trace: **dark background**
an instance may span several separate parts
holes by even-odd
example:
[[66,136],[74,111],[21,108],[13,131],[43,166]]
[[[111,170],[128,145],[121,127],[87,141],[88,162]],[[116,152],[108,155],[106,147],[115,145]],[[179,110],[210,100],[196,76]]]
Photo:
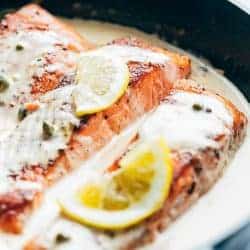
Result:
[[[49,0],[39,1],[45,7],[55,14],[67,16],[71,17],[76,16],[87,18],[109,21],[136,27],[145,31],[150,32],[158,33],[160,37],[174,43],[187,50],[193,51],[196,55],[201,55],[211,61],[214,66],[224,70],[227,77],[233,81],[241,90],[250,101],[250,16],[245,13],[225,0],[143,0],[128,0],[124,1],[98,0],[87,1],[81,0],[72,1],[54,0]],[[15,1],[7,0],[0,0],[0,8],[14,8],[22,5],[30,1],[19,0]]]
[[[225,0],[149,0],[142,1],[138,0],[114,1],[109,0],[75,1],[44,0],[39,2],[53,14],[71,17],[76,16],[114,22],[130,26],[136,27],[150,33],[158,33],[160,37],[196,54],[206,58],[217,68],[224,70],[226,76],[235,83],[250,101],[250,16],[245,13]],[[215,250],[250,250],[250,226],[246,226],[237,233],[215,246]],[[0,10],[16,8],[30,1],[16,0],[0,0]]]

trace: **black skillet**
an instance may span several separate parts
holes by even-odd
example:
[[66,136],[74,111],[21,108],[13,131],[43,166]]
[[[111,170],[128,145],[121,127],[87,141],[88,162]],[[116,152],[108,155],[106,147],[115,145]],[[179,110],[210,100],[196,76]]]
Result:
[[[125,0],[127,1],[95,0],[90,1],[78,0],[73,1],[67,0],[38,0],[42,5],[54,14],[64,16],[71,17],[75,16],[86,18],[102,20],[126,25],[136,27],[150,33],[157,33],[161,38],[178,45],[182,48],[191,51],[208,59],[214,66],[223,70],[228,78],[237,85],[250,102],[250,16],[241,10],[225,0],[146,0]],[[214,250],[250,250],[250,225],[246,225],[243,229],[214,246]],[[0,10],[9,9],[14,9],[30,1],[20,0],[0,0]]]

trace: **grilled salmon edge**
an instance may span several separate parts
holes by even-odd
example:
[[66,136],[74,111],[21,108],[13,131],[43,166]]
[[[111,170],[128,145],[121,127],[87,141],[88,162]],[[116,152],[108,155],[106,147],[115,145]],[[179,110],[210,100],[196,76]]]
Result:
[[[54,182],[60,175],[60,168],[58,163],[63,164],[63,168],[67,173],[70,169],[75,156],[79,157],[79,153],[85,152],[89,148],[79,151],[76,150],[79,145],[81,150],[82,146],[77,137],[81,137],[89,133],[94,133],[94,137],[99,140],[94,151],[99,149],[111,138],[114,133],[117,133],[138,117],[133,116],[136,110],[139,116],[159,104],[162,98],[166,96],[172,87],[172,83],[166,80],[169,74],[173,70],[177,70],[176,74],[178,74],[177,79],[182,78],[188,75],[190,71],[190,61],[188,57],[178,55],[174,53],[147,45],[144,43],[133,38],[134,39],[122,39],[115,42],[121,45],[125,42],[131,45],[164,53],[170,58],[167,68],[159,65],[146,65],[137,63],[130,63],[129,66],[132,77],[130,86],[126,94],[115,104],[110,108],[105,111],[92,116],[87,123],[82,125],[80,129],[73,136],[69,149],[56,160],[54,165],[49,167],[44,179],[46,185]],[[79,49],[87,49],[95,47],[84,40],[82,41],[80,35],[75,35],[73,30],[59,21],[37,5],[31,4],[22,8],[16,13],[7,15],[2,24],[7,24],[10,33],[19,27],[20,23],[26,28],[40,29],[45,28],[54,30],[63,36],[72,37],[72,42],[78,41],[77,45]],[[0,228],[4,231],[14,233],[21,233],[23,226],[25,220],[32,210],[36,208],[41,202],[41,193],[36,194],[33,200],[22,199],[17,193],[8,193],[0,197],[2,204],[8,204],[11,208],[0,215]],[[100,121],[107,137],[103,139],[102,131],[93,129]],[[125,123],[121,124],[117,123],[115,119],[119,118],[117,111],[122,110],[119,121],[122,122],[123,115],[127,115],[127,119]],[[41,173],[39,166],[33,169],[34,175],[40,177]],[[136,109],[129,112],[128,106]]]

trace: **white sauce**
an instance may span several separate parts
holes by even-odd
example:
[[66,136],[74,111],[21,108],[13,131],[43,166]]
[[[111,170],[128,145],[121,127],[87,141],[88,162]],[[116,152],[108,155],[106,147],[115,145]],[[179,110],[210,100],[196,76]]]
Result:
[[[0,141],[0,165],[4,166],[0,172],[0,193],[6,192],[13,188],[13,183],[17,183],[20,181],[13,181],[12,178],[7,178],[11,174],[17,174],[24,166],[34,166],[38,165],[42,167],[47,168],[49,160],[54,160],[58,155],[58,150],[65,149],[69,140],[73,127],[72,125],[78,126],[79,121],[73,114],[71,105],[66,102],[69,98],[70,94],[70,87],[64,87],[64,88],[53,91],[47,96],[42,97],[45,102],[46,98],[50,102],[41,104],[41,106],[39,110],[29,115],[19,124],[16,127],[9,135]],[[43,123],[45,122],[54,128],[52,137],[47,140],[43,140]],[[62,98],[51,101],[51,96],[59,96],[59,92]],[[24,181],[22,187],[25,188]]]
[[117,57],[121,58],[124,62],[134,61],[135,62],[149,63],[158,64],[163,64],[170,59],[165,55],[160,53],[154,52],[136,47],[133,47],[125,45],[121,46],[122,45],[107,45],[95,50],[95,53],[104,53],[112,57]]
[[[80,120],[74,116],[72,94],[74,90],[78,90],[76,85],[63,87],[49,92],[39,98],[40,104],[40,109],[32,114],[19,123],[17,121],[17,114],[21,102],[32,99],[30,92],[31,86],[33,76],[40,77],[46,72],[51,73],[55,71],[63,72],[66,76],[70,74],[75,74],[74,70],[76,67],[77,57],[74,53],[61,51],[57,54],[55,44],[67,44],[67,41],[61,41],[54,32],[47,31],[42,33],[38,31],[22,32],[1,39],[0,44],[0,50],[2,54],[0,61],[0,71],[12,79],[11,83],[8,89],[0,94],[0,100],[6,104],[0,110],[7,119],[4,127],[8,126],[8,130],[4,129],[2,137],[0,135],[0,165],[4,167],[0,174],[0,193],[9,191],[15,187],[14,182],[9,176],[14,174],[18,174],[24,167],[37,165],[46,168],[50,160],[55,160],[60,149],[65,149],[69,140],[72,130],[72,125],[78,126]],[[127,46],[122,46],[110,45],[95,50],[94,53],[103,53],[109,56],[121,58],[124,62],[132,61],[158,63],[165,63],[169,58],[159,53]],[[53,127],[54,132],[52,138],[48,140],[43,140],[43,122],[45,122]],[[58,58],[51,64],[46,64],[45,55],[54,54]],[[22,188],[31,187],[34,185],[28,181],[28,187],[22,180]],[[16,52],[16,45],[24,46],[22,50]],[[73,62],[74,67],[68,67],[67,65]],[[86,93],[82,89],[83,95],[86,99]],[[14,107],[6,106],[11,103]],[[67,134],[65,136],[65,130],[67,130]]]
[[[47,244],[46,244],[50,249],[52,245],[53,246],[53,250],[79,250],[79,246],[84,246],[84,249],[95,250],[99,250],[99,248],[96,244],[95,238],[91,231],[86,228],[84,228],[80,225],[66,220],[59,220],[54,223],[52,227],[50,227],[49,231],[46,235],[49,237],[45,239]],[[65,242],[64,244],[56,244],[55,239],[55,235],[57,235],[60,234],[68,237],[70,240]]]
[[[57,233],[64,233],[68,236],[72,237],[72,241],[58,248],[66,250],[80,249],[76,247],[85,245],[84,249],[102,249],[91,236],[92,232],[88,229],[66,220],[59,217],[59,210],[56,204],[58,194],[70,191],[77,182],[81,180],[81,176],[85,175],[89,169],[94,169],[107,166],[108,162],[120,154],[126,145],[132,137],[131,132],[129,135],[125,133],[112,140],[111,144],[106,147],[99,153],[90,160],[94,163],[87,162],[77,171],[60,182],[48,191],[45,196],[43,206],[33,214],[27,225],[23,234],[19,236],[8,235],[4,234],[0,235],[0,246],[9,250],[20,250],[20,244],[23,244],[32,235],[41,235],[44,242],[51,243],[55,237]],[[141,134],[147,136],[148,131],[153,135],[157,135],[157,131],[163,130],[171,147],[180,147],[180,141],[185,142],[186,147],[198,148],[213,144],[209,137],[217,133],[227,133],[228,129],[231,125],[232,119],[222,104],[212,98],[206,97],[202,98],[193,94],[187,95],[177,94],[172,97],[178,101],[178,105],[173,106],[169,103],[162,104],[151,116],[150,120],[144,124]],[[132,35],[150,40],[155,44],[164,47],[169,47],[171,46],[153,36],[148,35],[133,29],[105,23],[84,21],[80,20],[66,20],[77,28],[83,36],[92,41],[99,44],[104,44],[116,38]],[[204,73],[200,68],[203,64],[193,57],[193,66],[191,78],[197,80],[202,84],[212,87],[222,93],[227,93],[227,96],[235,99],[237,105],[241,105],[241,97],[235,98],[235,91],[234,90],[228,91],[228,84],[225,79],[221,77],[208,67],[208,72]],[[177,127],[183,129],[185,125],[192,127],[190,116],[199,122],[199,130],[197,138],[195,138],[197,134],[193,129],[191,132],[195,143],[191,145],[191,135],[187,137],[186,133],[180,134],[178,138],[171,136],[170,132],[166,131],[162,121],[169,121],[168,127],[176,134]],[[122,235],[119,238],[112,240],[106,236],[101,240],[108,250],[115,249],[119,246],[123,246],[126,241],[126,237],[134,237],[135,231],[130,235]],[[193,102],[199,102],[212,108],[214,112],[207,114],[193,112],[191,106]],[[169,117],[168,112],[172,113],[174,110],[184,114],[185,122],[177,115],[176,119],[181,122],[174,126],[171,117]],[[207,125],[202,123],[203,116],[212,118],[210,125],[217,130],[211,133]],[[138,125],[132,128],[134,134],[138,129]],[[165,60],[156,56],[156,60]],[[166,108],[171,109],[171,111],[166,111]],[[53,243],[50,249],[54,249]],[[54,99],[53,96],[47,99]],[[110,49],[108,45],[105,49]],[[61,95],[59,92],[55,95]]]
[[[56,131],[54,137],[49,142],[41,140],[41,131],[43,119],[47,120],[56,127],[64,126],[68,127],[69,123],[77,124],[70,111],[63,111],[59,110],[60,105],[55,102],[42,105],[39,111],[34,113],[19,123],[17,117],[21,102],[32,101],[31,90],[31,85],[33,82],[33,77],[40,77],[46,72],[53,72],[57,70],[66,74],[70,74],[75,71],[68,63],[76,61],[75,53],[69,52],[70,51],[57,53],[61,46],[67,46],[69,41],[60,37],[53,31],[21,31],[7,35],[1,36],[0,43],[0,73],[9,79],[9,87],[4,91],[0,93],[0,102],[5,104],[0,109],[0,163],[2,167],[0,174],[0,193],[7,191],[21,185],[24,188],[31,188],[37,184],[20,181],[14,183],[9,177],[9,175],[18,173],[24,166],[40,164],[44,167],[50,159],[54,159],[57,155],[60,148],[65,148],[68,139],[60,132]],[[55,63],[51,64],[47,64],[46,56],[53,55]],[[15,48],[19,45],[19,49]]]
[[[205,148],[209,146],[212,147],[217,147],[217,143],[213,140],[217,135],[224,134],[229,134],[232,127],[233,120],[231,115],[225,107],[223,103],[219,101],[214,97],[192,93],[182,92],[178,92],[167,99],[169,100],[160,105],[152,115],[148,117],[148,119],[142,127],[139,132],[142,138],[149,138],[163,136],[171,149],[184,150],[184,149],[195,150]],[[200,105],[203,109],[199,111],[195,111],[193,108],[194,103]],[[210,109],[212,112],[206,112],[206,109]]]
[[[67,64],[70,62],[74,62],[76,59],[74,53],[68,51],[66,52],[57,53],[58,50],[62,50],[60,46],[68,46],[68,41],[61,38],[54,31],[41,31],[33,30],[31,31],[21,31],[14,33],[14,32],[9,36],[8,35],[1,36],[0,43],[0,51],[1,55],[0,60],[0,74],[3,74],[10,79],[10,83],[9,88],[5,91],[0,93],[0,102],[5,104],[4,106],[0,105],[0,139],[7,136],[10,132],[14,130],[17,124],[17,113],[21,102],[32,101],[32,97],[30,93],[34,76],[39,77],[46,72],[52,72],[56,70],[62,71],[69,74],[75,71]],[[49,54],[55,56],[53,65],[46,63],[46,58]],[[22,49],[17,50],[16,47],[18,45],[22,46]],[[55,45],[61,45],[58,47]]]
[[[7,104],[11,103],[14,104],[18,103],[22,98],[29,99],[32,80],[32,76],[40,76],[46,71],[46,67],[44,67],[45,61],[45,56],[50,53],[54,53],[57,49],[54,44],[67,44],[67,42],[62,40],[55,32],[49,31],[20,31],[20,32],[5,36],[0,38],[0,51],[1,55],[0,60],[0,72],[3,73],[13,80],[9,87],[7,91],[0,93],[0,100]],[[20,45],[24,48],[18,51],[17,52],[16,48],[17,45]]]
[[[47,32],[45,37],[44,33],[33,31],[35,32],[24,32],[14,33],[10,36],[1,36],[0,43],[0,51],[1,55],[0,60],[0,74],[6,75],[10,80],[10,87],[5,91],[0,93],[0,101],[6,104],[0,107],[0,138],[5,137],[16,127],[18,106],[16,104],[20,102],[22,98],[30,99],[30,85],[32,81],[32,76],[42,65],[42,60],[38,62],[37,59],[41,58],[45,54],[54,50],[53,45],[59,41],[54,32]],[[17,44],[23,46],[23,50],[17,51],[16,48]],[[12,107],[9,106],[10,103]]]

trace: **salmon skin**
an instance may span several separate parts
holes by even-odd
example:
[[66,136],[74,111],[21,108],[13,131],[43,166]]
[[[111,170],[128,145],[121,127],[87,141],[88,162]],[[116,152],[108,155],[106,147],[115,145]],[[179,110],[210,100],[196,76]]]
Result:
[[[20,171],[8,177],[12,180],[32,181],[42,186],[41,190],[33,189],[13,188],[7,192],[0,194],[0,229],[6,232],[18,234],[22,232],[25,222],[34,209],[41,203],[44,190],[72,170],[78,167],[83,162],[108,143],[113,136],[119,133],[130,124],[147,112],[154,108],[169,94],[175,81],[187,77],[190,71],[190,61],[188,57],[179,55],[159,48],[152,47],[134,38],[125,38],[111,42],[115,45],[136,47],[164,54],[169,59],[163,64],[144,63],[135,61],[127,62],[130,74],[130,83],[126,92],[115,104],[103,111],[95,114],[83,117],[79,126],[75,128],[66,149],[60,151],[56,158],[49,161],[46,168],[39,165],[25,166]],[[75,83],[74,76],[77,64],[77,55],[85,50],[94,49],[95,46],[81,37],[70,27],[62,23],[37,5],[32,4],[23,7],[15,13],[7,15],[1,23],[0,28],[0,51],[3,56],[7,50],[11,57],[4,57],[5,61],[0,60],[0,64],[8,74],[18,73],[22,80],[18,88],[12,88],[13,94],[6,96],[5,107],[17,107],[27,102],[36,100],[53,90],[62,88]]]

